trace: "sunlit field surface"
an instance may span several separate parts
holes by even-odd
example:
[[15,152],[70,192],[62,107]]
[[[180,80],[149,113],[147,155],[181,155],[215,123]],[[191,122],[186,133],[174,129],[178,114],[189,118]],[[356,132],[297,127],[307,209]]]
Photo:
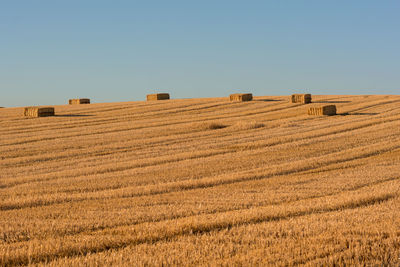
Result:
[[[231,102],[226,98],[192,99],[55,106],[56,116],[30,119],[22,116],[22,108],[0,108],[0,265],[63,265],[67,266],[120,265],[281,265],[314,265],[400,264],[400,96],[313,96],[313,105],[290,104],[288,96],[272,97],[264,96],[249,102]],[[339,114],[335,116],[308,116],[306,108],[319,104],[335,104]]]

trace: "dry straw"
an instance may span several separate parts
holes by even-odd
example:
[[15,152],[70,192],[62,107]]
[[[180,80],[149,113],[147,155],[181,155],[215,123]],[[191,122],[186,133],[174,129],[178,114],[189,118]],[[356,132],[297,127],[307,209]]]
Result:
[[147,95],[147,101],[160,100],[166,100],[170,99],[170,95],[167,93],[158,93],[156,94],[151,94]]
[[324,105],[326,106],[314,107],[310,107],[308,110],[308,114],[311,115],[336,115],[336,106],[334,105]]
[[52,107],[27,107],[25,108],[24,109],[24,116],[27,117],[40,117],[53,116],[55,115],[54,108]]
[[79,99],[70,99],[69,102],[70,105],[77,104],[90,104],[90,99],[86,98],[83,98]]
[[259,122],[253,121],[242,121],[238,122],[233,125],[232,124],[233,129],[238,130],[248,130],[261,128],[265,126],[264,124]]
[[292,94],[291,97],[291,102],[294,103],[299,103],[306,104],[311,103],[312,97],[311,99],[311,94]]
[[254,98],[253,97],[251,93],[238,93],[234,94],[231,94],[230,97],[230,101],[250,101]]

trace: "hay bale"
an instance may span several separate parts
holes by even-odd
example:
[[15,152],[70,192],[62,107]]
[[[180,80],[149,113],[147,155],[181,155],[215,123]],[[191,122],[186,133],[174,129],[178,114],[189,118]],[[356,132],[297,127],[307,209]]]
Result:
[[311,94],[292,94],[291,97],[291,102],[294,103],[299,103],[306,104],[311,103],[312,97],[311,99]]
[[250,101],[254,98],[253,97],[251,93],[238,93],[234,94],[231,94],[230,97],[230,101]]
[[55,107],[27,107],[25,108],[24,109],[24,116],[27,117],[40,117],[53,116],[55,115],[54,108]]
[[308,115],[336,115],[336,106],[334,105],[323,105],[325,106],[315,107],[310,107],[308,110]]
[[158,93],[156,94],[151,94],[147,95],[147,101],[162,100],[169,100],[170,98],[170,97],[169,93]]
[[69,101],[69,105],[78,104],[90,104],[90,99],[86,98],[83,98],[79,99],[70,99]]

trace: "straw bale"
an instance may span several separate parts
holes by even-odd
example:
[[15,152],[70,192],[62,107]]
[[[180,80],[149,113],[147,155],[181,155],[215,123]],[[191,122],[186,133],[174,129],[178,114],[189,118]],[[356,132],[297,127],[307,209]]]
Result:
[[25,108],[24,109],[24,116],[27,117],[40,117],[53,116],[55,115],[54,108],[55,107],[27,107]]
[[312,98],[311,95],[312,94],[292,94],[291,97],[291,102],[294,103],[300,103],[304,104],[311,103]]
[[336,115],[336,106],[334,105],[324,105],[326,106],[314,107],[310,107],[308,110],[308,114],[311,115]]
[[90,99],[86,98],[83,98],[79,99],[70,99],[69,102],[70,105],[75,104],[90,104]]
[[230,101],[250,101],[254,98],[253,97],[251,93],[238,93],[234,94],[231,94],[230,97]]
[[156,94],[151,94],[147,95],[147,101],[160,100],[166,100],[170,99],[170,95],[167,93],[158,93]]

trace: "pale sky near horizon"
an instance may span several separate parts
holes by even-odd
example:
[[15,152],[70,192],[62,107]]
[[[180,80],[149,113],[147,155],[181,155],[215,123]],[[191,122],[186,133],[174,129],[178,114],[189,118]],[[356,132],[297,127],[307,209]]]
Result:
[[52,105],[65,104],[69,98],[88,97],[94,102],[110,102],[144,100],[147,93],[156,92],[169,92],[173,98],[219,97],[234,92],[250,92],[256,95],[286,95],[296,92],[308,92],[314,94],[399,94],[400,60],[400,1],[344,0],[322,1],[318,0],[266,1],[205,0],[201,1],[107,1],[103,0],[37,1],[0,1],[0,106]]

